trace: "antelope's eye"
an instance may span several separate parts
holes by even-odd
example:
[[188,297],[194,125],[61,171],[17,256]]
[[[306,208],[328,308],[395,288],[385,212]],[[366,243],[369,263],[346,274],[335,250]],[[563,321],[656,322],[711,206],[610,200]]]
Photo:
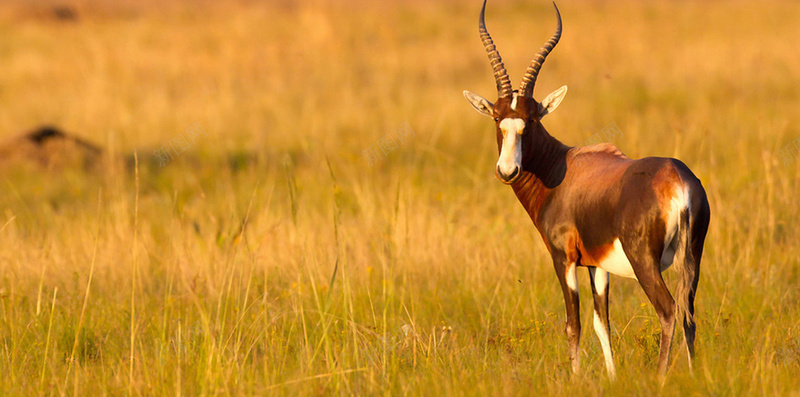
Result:
[[494,117],[494,121],[497,122],[499,122],[499,117]]

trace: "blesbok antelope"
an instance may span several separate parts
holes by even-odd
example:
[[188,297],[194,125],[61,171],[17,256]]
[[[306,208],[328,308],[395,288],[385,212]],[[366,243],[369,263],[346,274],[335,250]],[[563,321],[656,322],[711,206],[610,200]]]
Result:
[[[581,329],[576,268],[580,266],[588,268],[594,300],[594,328],[602,347],[609,376],[614,378],[616,373],[611,347],[608,314],[609,273],[637,280],[655,309],[660,320],[661,332],[658,372],[662,379],[666,376],[676,318],[682,319],[690,369],[692,364],[696,327],[693,317],[700,262],[710,217],[706,194],[698,178],[679,159],[650,157],[636,160],[628,158],[613,145],[607,143],[584,147],[568,147],[550,135],[541,123],[542,118],[557,108],[567,91],[565,85],[538,102],[531,96],[541,65],[560,39],[562,30],[561,16],[556,6],[558,25],[554,34],[533,59],[524,75],[519,89],[514,91],[501,58],[486,28],[484,19],[486,0],[479,18],[479,32],[494,72],[499,97],[494,104],[478,95],[464,90],[464,95],[477,111],[494,118],[499,155],[494,174],[504,183],[510,185],[541,235],[550,254],[564,295],[567,319],[566,326],[572,371],[579,371],[578,349]],[[677,304],[666,285],[661,273],[673,264],[678,269]]]

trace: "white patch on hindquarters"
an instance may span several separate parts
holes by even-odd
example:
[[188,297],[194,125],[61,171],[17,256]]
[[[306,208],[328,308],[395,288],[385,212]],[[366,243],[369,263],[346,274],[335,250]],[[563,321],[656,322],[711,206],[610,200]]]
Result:
[[677,247],[679,236],[679,231],[681,227],[685,227],[687,225],[681,225],[681,215],[683,211],[690,211],[690,205],[688,188],[682,185],[677,185],[675,189],[665,212],[665,218],[666,227],[664,247],[660,260],[660,269],[662,272],[668,269],[672,265]]

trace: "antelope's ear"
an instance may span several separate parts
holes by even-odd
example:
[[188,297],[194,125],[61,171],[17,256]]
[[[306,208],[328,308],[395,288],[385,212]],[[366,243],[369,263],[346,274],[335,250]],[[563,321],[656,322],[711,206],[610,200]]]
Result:
[[558,89],[548,95],[539,105],[539,116],[540,118],[552,112],[559,106],[567,92],[567,86],[565,85]]
[[476,110],[481,113],[490,117],[494,116],[493,115],[493,110],[494,104],[479,95],[470,92],[465,90],[463,93],[465,97]]

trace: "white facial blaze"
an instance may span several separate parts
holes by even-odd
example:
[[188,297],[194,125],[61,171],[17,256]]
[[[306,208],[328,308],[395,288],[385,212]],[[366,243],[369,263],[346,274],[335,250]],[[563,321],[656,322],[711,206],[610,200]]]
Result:
[[501,121],[500,128],[503,134],[503,140],[501,152],[497,164],[499,171],[505,175],[511,175],[517,167],[521,168],[521,161],[522,153],[520,141],[520,137],[525,127],[525,123],[522,119],[516,118],[508,118]]

